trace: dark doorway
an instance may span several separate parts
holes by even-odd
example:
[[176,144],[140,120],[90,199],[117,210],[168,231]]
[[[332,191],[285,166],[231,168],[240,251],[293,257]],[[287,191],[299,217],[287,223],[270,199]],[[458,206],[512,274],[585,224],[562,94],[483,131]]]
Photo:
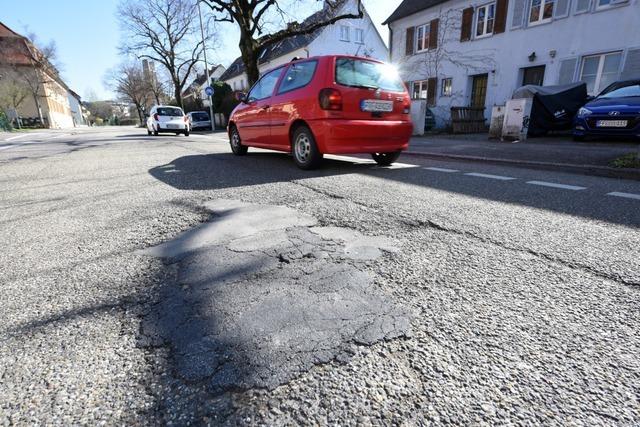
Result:
[[476,75],[472,77],[471,107],[485,107],[486,94],[488,81],[488,74],[482,74],[480,75]]
[[543,65],[541,66],[529,67],[523,69],[523,76],[522,85],[535,85],[542,86],[544,80],[545,66]]

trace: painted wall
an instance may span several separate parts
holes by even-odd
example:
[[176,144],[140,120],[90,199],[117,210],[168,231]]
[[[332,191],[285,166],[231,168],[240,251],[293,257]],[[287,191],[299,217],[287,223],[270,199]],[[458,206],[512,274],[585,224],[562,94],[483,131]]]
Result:
[[[514,10],[514,0],[510,0],[505,33],[460,43],[461,12],[464,7],[485,5],[487,1],[454,0],[391,23],[389,28],[393,31],[392,62],[398,65],[405,81],[423,80],[429,77],[428,54],[422,53],[406,56],[406,28],[427,23],[432,19],[440,18],[440,31],[444,30],[442,17],[452,13],[450,39],[446,44],[451,60],[444,58],[439,66],[438,81],[437,107],[433,109],[441,126],[449,117],[449,106],[468,106],[471,99],[471,75],[488,73],[488,83],[484,116],[489,117],[492,105],[502,105],[522,83],[522,67],[545,65],[544,85],[553,85],[558,83],[561,62],[566,59],[579,58],[573,80],[578,81],[582,56],[615,51],[623,51],[622,67],[630,49],[640,47],[640,0],[631,0],[622,5],[592,12],[575,14],[576,0],[571,0],[569,16],[538,25],[511,29]],[[440,78],[451,77],[453,96],[442,97]],[[534,51],[536,55],[532,62],[528,58]]]

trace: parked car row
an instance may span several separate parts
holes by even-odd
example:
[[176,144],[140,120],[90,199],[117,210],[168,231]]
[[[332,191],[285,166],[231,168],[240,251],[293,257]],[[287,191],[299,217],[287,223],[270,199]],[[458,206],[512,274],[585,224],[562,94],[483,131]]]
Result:
[[147,131],[149,136],[153,135],[157,136],[160,133],[174,133],[177,135],[183,134],[188,137],[192,130],[207,129],[211,129],[211,121],[207,112],[202,111],[190,112],[185,115],[182,109],[179,107],[163,105],[159,105],[151,108],[146,124]]

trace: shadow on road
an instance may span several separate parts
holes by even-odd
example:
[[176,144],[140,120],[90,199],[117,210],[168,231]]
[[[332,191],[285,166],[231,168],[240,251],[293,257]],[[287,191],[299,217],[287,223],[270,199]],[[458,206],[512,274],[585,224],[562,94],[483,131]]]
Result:
[[[640,227],[640,215],[635,201],[617,200],[615,204],[607,203],[594,203],[592,194],[585,192],[576,192],[569,195],[549,192],[541,193],[521,185],[505,189],[485,180],[473,180],[457,175],[437,175],[419,168],[380,168],[373,164],[354,163],[325,159],[323,167],[313,171],[303,171],[297,168],[289,155],[275,152],[259,152],[240,157],[227,153],[182,156],[169,163],[152,168],[148,172],[158,180],[180,190],[212,190],[299,180],[311,178],[336,176],[357,173],[424,187],[505,203],[524,206],[613,223],[636,227]],[[502,185],[515,185],[509,182]]]

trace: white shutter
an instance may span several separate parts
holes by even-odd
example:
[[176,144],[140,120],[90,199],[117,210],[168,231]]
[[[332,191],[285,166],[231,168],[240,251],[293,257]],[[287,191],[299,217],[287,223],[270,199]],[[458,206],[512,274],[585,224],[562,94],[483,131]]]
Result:
[[565,59],[560,62],[560,67],[559,71],[558,84],[566,84],[574,82],[575,71],[578,59],[579,58],[571,58],[569,59]]
[[570,5],[570,0],[556,0],[556,2],[553,15],[554,19],[564,18],[568,16],[569,15]]
[[591,0],[577,0],[576,2],[575,13],[581,13],[588,12],[591,8]]
[[630,49],[627,53],[625,60],[624,66],[620,78],[621,80],[640,79],[640,47],[635,49]]
[[525,7],[525,0],[513,0],[513,10],[511,28],[513,29],[521,27],[523,24],[524,15]]

